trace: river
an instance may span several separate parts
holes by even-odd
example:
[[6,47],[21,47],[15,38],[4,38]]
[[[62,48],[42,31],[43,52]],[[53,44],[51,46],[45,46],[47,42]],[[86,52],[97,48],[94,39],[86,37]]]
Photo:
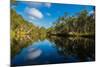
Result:
[[[18,40],[17,42],[16,40],[16,43],[14,43],[18,45],[13,45],[15,46],[12,48],[12,52],[13,56],[12,58],[11,56],[11,65],[17,66],[30,65],[34,65],[47,64],[62,63],[66,63],[79,62],[94,61],[95,59],[95,40],[93,38],[89,39],[90,38],[74,37],[67,37],[69,38],[63,37],[58,37],[54,36],[52,37],[46,38],[42,40],[40,39],[33,41],[35,42],[31,41],[31,43],[27,42],[29,43],[25,44],[25,41],[20,42],[20,45]],[[14,50],[16,53],[13,52]],[[23,46],[26,45],[28,46]]]

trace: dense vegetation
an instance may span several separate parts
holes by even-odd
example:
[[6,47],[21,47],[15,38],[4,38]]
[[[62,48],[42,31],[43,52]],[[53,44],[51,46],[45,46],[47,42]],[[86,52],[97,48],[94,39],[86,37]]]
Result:
[[[68,13],[63,14],[65,15],[60,17],[54,22],[53,26],[47,29],[46,29],[43,27],[39,27],[35,25],[34,24],[29,22],[24,19],[23,18],[23,17],[17,14],[15,10],[11,9],[11,33],[10,31],[11,35],[11,47],[12,51],[11,51],[12,56],[14,56],[22,50],[22,48],[24,48],[36,41],[43,40],[46,38],[47,38],[52,41],[54,40],[55,43],[60,42],[60,39],[58,38],[50,38],[51,36],[70,36],[68,37],[72,36],[76,36],[74,37],[78,36],[79,37],[84,36],[88,37],[86,36],[95,36],[95,18],[94,18],[95,16],[94,11],[92,14],[88,14],[90,13],[86,10],[84,10],[78,13],[74,16],[70,16],[66,14]],[[15,3],[15,0],[11,0],[12,3]],[[64,44],[66,43],[70,43],[65,40],[65,42],[63,42]],[[64,49],[67,47],[65,45],[65,48],[61,48]],[[63,45],[61,45],[62,43],[60,45],[61,46],[63,47]],[[67,37],[65,37],[66,40]],[[50,37],[48,37],[49,35]],[[59,44],[57,45],[59,46]]]
[[83,36],[94,35],[95,33],[95,24],[94,11],[92,14],[88,14],[90,13],[85,10],[84,10],[82,11],[76,14],[78,15],[74,16],[67,16],[67,13],[64,14],[64,16],[58,18],[58,19],[55,23],[54,21],[54,25],[50,28],[48,30],[49,33],[54,34],[68,35]]
[[[21,16],[16,13],[17,12],[11,9],[11,14],[12,12],[11,17],[11,34],[13,38],[15,35],[19,37],[24,34],[27,35],[32,35],[33,38],[37,36],[45,37],[47,35],[45,34],[50,35],[54,35],[58,36],[57,35],[65,36],[69,35],[67,36],[94,36],[95,34],[95,9],[93,6],[93,12],[90,14],[87,10],[83,10],[77,13],[73,16],[69,16],[66,12],[63,16],[61,16],[55,21],[54,22],[54,23],[50,28],[46,29],[44,27],[38,28],[40,27],[36,26],[32,23],[30,23],[22,18]],[[15,0],[11,0],[12,3],[15,3]]]
[[[12,37],[16,36],[21,37],[23,35],[31,35],[32,37],[36,36],[35,37],[40,35],[43,36],[41,35],[42,33],[45,34],[45,28],[41,27],[40,29],[38,26],[36,26],[33,24],[26,21],[19,15],[13,10],[11,10],[11,14],[12,12],[11,17],[11,35]],[[40,33],[40,31],[41,31],[41,32]]]
[[31,44],[29,43],[31,43],[38,40],[39,39],[43,40],[45,38],[46,34],[46,29],[44,27],[38,28],[40,27],[36,26],[33,24],[26,21],[12,9],[11,10],[11,42],[12,54],[14,55],[20,51],[21,49],[22,48],[27,47],[27,46]]

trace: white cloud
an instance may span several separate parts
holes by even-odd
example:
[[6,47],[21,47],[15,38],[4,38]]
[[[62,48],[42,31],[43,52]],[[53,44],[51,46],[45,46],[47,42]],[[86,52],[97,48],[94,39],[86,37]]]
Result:
[[89,15],[93,14],[95,12],[93,10],[89,12]]
[[28,3],[32,5],[35,5],[40,6],[42,4],[38,2],[33,2],[29,1]]
[[30,6],[33,6],[38,7],[45,6],[49,8],[51,7],[51,3],[47,3],[35,2],[28,2],[26,3]]
[[28,2],[24,2],[30,7],[34,7],[32,6],[37,7],[39,7],[43,4],[39,2],[34,2],[30,1]]
[[50,6],[51,8],[51,3],[45,3],[45,6],[49,8]]
[[33,49],[29,50],[27,57],[27,59],[31,60],[35,59],[41,55],[42,53],[43,52],[39,49],[37,49],[31,48]]
[[32,16],[28,16],[28,17],[31,23],[33,20],[38,20]]
[[26,8],[25,11],[27,15],[30,15],[28,16],[34,18],[38,19],[42,19],[43,17],[43,15],[41,11],[35,8]]

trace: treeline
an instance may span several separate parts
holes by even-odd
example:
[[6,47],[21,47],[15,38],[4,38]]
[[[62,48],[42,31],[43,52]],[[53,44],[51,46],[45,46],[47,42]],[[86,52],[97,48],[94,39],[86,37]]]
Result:
[[84,10],[78,13],[74,16],[68,16],[66,12],[64,15],[64,16],[58,18],[57,21],[54,22],[53,26],[48,29],[48,33],[55,34],[64,34],[75,35],[79,36],[84,35],[94,35],[95,33],[95,16],[94,12],[95,10],[91,13],[90,13],[86,10]]
[[29,46],[31,42],[32,43],[39,40],[40,39],[41,40],[45,39],[46,33],[46,29],[44,27],[40,27],[36,26],[32,23],[28,22],[27,21],[23,19],[23,17],[17,14],[15,10],[11,9],[11,27],[10,32],[11,36],[10,34],[11,38],[11,53],[12,55],[10,56],[14,56],[22,50],[22,48],[24,48],[28,46],[28,44]]
[[[12,37],[16,36],[21,37],[23,35],[32,35],[34,37],[38,36],[42,36],[42,34],[45,34],[45,30],[46,32],[45,28],[41,27],[40,29],[37,25],[36,27],[33,23],[28,22],[25,20],[13,10],[11,8],[11,35]],[[41,31],[41,32],[40,33],[40,31]]]

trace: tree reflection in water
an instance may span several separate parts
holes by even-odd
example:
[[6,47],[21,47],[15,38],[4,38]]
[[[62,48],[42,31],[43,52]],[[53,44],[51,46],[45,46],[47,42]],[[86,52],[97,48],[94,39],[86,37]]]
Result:
[[70,56],[68,55],[73,56],[74,56],[78,57],[79,61],[79,62],[84,61],[94,61],[95,59],[95,40],[93,39],[78,37],[72,37],[64,38],[66,37],[61,37],[51,36],[53,37],[49,37],[49,39],[50,41],[55,43],[55,45],[54,45],[57,49],[59,54],[66,56]]
[[38,41],[38,37],[33,37],[29,35],[24,35],[20,37],[16,36],[16,38],[11,39],[11,58],[12,58],[17,55],[17,54],[21,52],[22,49],[27,47],[33,43],[34,42]]
[[94,61],[95,59],[95,39],[94,38],[88,39],[90,38],[75,37],[60,37],[56,36],[44,37],[34,37],[27,35],[25,35],[21,37],[16,36],[16,38],[13,38],[11,41],[11,60],[13,58],[20,53],[23,49],[24,48],[25,48],[31,45],[35,42],[38,42],[39,40],[44,41],[46,39],[52,43],[53,43],[53,47],[57,49],[57,52],[58,54],[66,57],[71,56],[77,57],[77,58],[79,62],[86,61]]

